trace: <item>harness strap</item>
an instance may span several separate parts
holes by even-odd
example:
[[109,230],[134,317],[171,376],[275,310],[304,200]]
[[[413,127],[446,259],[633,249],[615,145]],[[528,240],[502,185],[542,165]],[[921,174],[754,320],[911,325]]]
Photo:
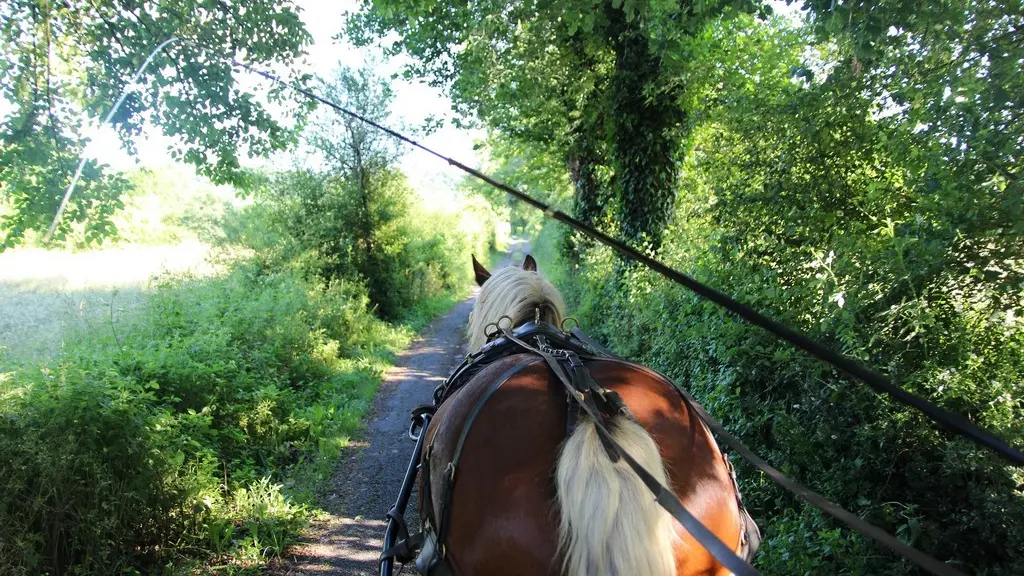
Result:
[[[485,345],[478,350],[465,356],[459,366],[454,369],[446,380],[437,386],[433,393],[433,403],[435,407],[440,405],[457,391],[477,373],[494,361],[512,354],[519,347],[514,343],[504,338],[501,331],[495,328]],[[582,355],[595,354],[599,348],[590,345],[581,338],[568,338],[569,334],[559,330],[548,323],[530,320],[512,331],[521,338],[537,337],[539,343],[545,338],[551,338],[557,341],[559,348],[576,352]],[[574,329],[572,336],[578,331]]]
[[394,559],[403,564],[407,564],[414,559],[424,540],[424,533],[421,531],[410,537],[403,538],[391,547],[384,550],[381,554],[380,558],[381,560],[390,558]]
[[[427,505],[421,508],[421,521],[423,532],[438,525],[432,497],[432,478],[430,468],[430,462],[433,452],[433,444],[427,445],[427,447],[420,464],[421,473],[423,481],[419,484],[422,491],[422,501]],[[422,430],[421,434],[426,434],[426,430]]]
[[[568,399],[570,414],[575,413],[578,422],[580,404],[588,404],[590,412],[599,414],[603,424],[607,426],[609,421],[600,410],[595,397],[600,397],[605,407],[609,409],[609,403],[605,399],[607,391],[600,387],[593,379],[577,355],[571,351],[567,351],[563,353],[569,365],[568,369],[572,376],[571,383],[580,396]],[[613,463],[619,461],[618,451],[602,437],[599,437],[608,456]],[[616,413],[615,408],[606,411],[612,416]]]
[[[687,529],[701,545],[719,562],[737,576],[752,576],[760,573],[738,556],[689,512],[672,492],[662,485],[627,452],[616,442],[602,422],[601,417],[591,406],[584,402],[580,402],[580,406],[593,419],[598,435],[619,454],[654,494],[657,502]],[[570,393],[575,391],[558,362],[551,354],[536,348],[517,338],[508,329],[502,329],[505,336],[525,349],[538,354],[545,360],[562,383]]]
[[398,540],[405,540],[409,538],[408,528],[404,516],[398,511],[397,506],[393,506],[385,515],[387,519],[393,520],[396,522],[398,529]]
[[578,403],[573,400],[571,393],[567,392],[566,394],[567,402],[567,408],[566,437],[572,436],[580,420],[580,408]]

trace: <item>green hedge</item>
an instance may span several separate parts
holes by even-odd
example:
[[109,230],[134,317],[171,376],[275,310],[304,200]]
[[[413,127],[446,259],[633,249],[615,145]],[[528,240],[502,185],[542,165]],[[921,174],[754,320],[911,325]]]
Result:
[[[346,437],[356,429],[392,353],[408,342],[409,330],[390,327],[370,314],[365,290],[357,284],[310,285],[293,272],[265,274],[246,264],[222,277],[210,279],[176,278],[163,281],[127,328],[113,334],[110,326],[94,326],[69,339],[61,357],[41,367],[12,367],[0,379],[0,573],[106,574],[178,565],[221,555],[244,563],[281,551],[309,515],[303,503],[318,480],[325,478]],[[291,487],[285,497],[282,482]]]
[[[992,453],[941,429],[917,412],[881,396],[761,330],[755,328],[651,272],[618,265],[608,249],[591,249],[573,271],[557,254],[561,230],[549,224],[536,244],[542,271],[552,275],[584,329],[620,353],[665,372],[693,392],[718,419],[784,473],[936,558],[957,560],[971,574],[1021,574],[1024,569],[1024,498],[1021,474]],[[795,267],[784,284],[770,266],[717,248],[693,226],[671,234],[664,256],[668,263],[845,353],[851,353],[889,374],[896,383],[970,419],[1018,445],[1023,441],[1024,332],[1007,325],[997,298],[977,300],[986,290],[934,294],[922,304],[940,310],[961,294],[974,299],[975,305],[921,329],[914,346],[888,335],[889,316],[867,316],[863,313],[875,303],[847,294],[842,308],[822,286],[822,266]],[[914,567],[787,493],[735,456],[744,496],[765,535],[756,565],[764,574],[916,574]]]

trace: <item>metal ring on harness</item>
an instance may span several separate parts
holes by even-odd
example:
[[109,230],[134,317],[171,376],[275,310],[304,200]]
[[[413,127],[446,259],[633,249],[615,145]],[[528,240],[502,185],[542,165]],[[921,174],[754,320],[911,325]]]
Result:
[[577,318],[570,316],[566,316],[568,317],[563,318],[560,323],[559,327],[563,332],[568,334],[570,332],[566,328],[566,323],[570,321],[575,322],[575,328],[577,328],[581,325]]
[[490,323],[484,326],[484,334],[487,339],[490,340],[492,339],[500,333],[496,323]]
[[[486,324],[484,328],[484,334],[487,339],[490,340],[497,336],[501,333],[512,328],[514,325],[512,318],[507,315],[503,315],[497,319],[497,321]],[[508,320],[508,328],[503,328],[501,324],[503,320]]]

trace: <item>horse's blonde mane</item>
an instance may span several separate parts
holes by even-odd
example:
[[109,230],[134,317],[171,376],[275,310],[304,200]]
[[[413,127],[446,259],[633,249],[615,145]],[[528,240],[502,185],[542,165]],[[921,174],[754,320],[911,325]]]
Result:
[[515,326],[535,317],[535,310],[539,309],[542,320],[559,327],[565,315],[565,307],[563,299],[555,287],[538,272],[526,270],[516,266],[510,266],[495,271],[484,283],[470,315],[467,331],[470,352],[474,352],[486,343],[485,328],[503,316],[508,315]]

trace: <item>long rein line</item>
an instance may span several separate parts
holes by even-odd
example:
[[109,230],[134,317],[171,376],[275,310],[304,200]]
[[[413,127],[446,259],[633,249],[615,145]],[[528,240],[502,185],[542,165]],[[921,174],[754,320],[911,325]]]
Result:
[[[211,51],[232,64],[279,84],[375,128],[397,139],[434,156],[488,184],[503,191],[541,211],[548,217],[557,220],[611,248],[626,257],[638,262],[748,321],[833,366],[863,381],[877,392],[885,392],[898,401],[924,413],[935,422],[980,445],[990,448],[1015,465],[1024,465],[1024,453],[1001,438],[891,383],[885,377],[854,359],[834,351],[804,334],[764,315],[723,293],[667,266],[585,223],[479,171],[432,149],[392,129],[320,96],[308,89],[287,82],[275,75],[242,62],[216,49],[193,40],[172,36],[154,48],[133,76],[131,83],[135,83],[157,53],[175,40]],[[47,233],[47,239],[53,234],[77,182],[85,160],[83,156],[78,169],[63,197],[54,220]],[[108,123],[123,101],[130,86],[126,86],[114,106],[104,119],[103,124]]]
[[993,434],[891,383],[879,373],[866,367],[854,359],[832,350],[802,333],[764,315],[723,293],[692,278],[638,251],[619,240],[601,232],[581,221],[450,157],[444,155],[402,134],[322,97],[305,88],[288,83],[277,76],[228,57],[233,64],[275,82],[288,87],[335,110],[367,124],[399,140],[426,152],[540,210],[548,217],[559,221],[591,237],[627,257],[640,263],[763,329],[866,383],[878,392],[885,392],[900,402],[917,409],[934,421],[981,445],[988,447],[1017,465],[1024,465],[1024,453]]

